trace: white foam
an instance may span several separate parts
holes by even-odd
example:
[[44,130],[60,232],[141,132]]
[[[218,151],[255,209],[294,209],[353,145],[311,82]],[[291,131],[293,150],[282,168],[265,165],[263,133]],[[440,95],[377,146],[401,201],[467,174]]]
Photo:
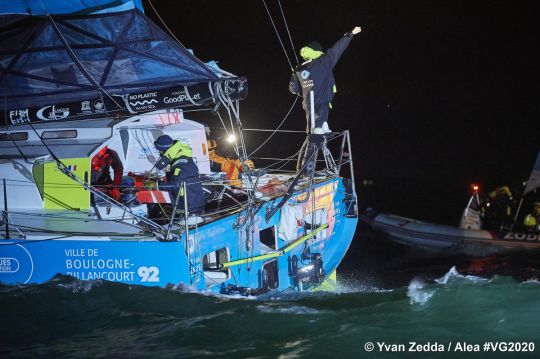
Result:
[[439,284],[448,284],[449,281],[456,278],[468,280],[475,282],[484,281],[488,280],[487,279],[480,277],[471,275],[467,275],[465,276],[459,273],[456,268],[455,266],[454,266],[450,268],[450,270],[442,277],[434,280]]
[[183,293],[196,294],[200,295],[214,298],[222,300],[236,299],[243,300],[255,300],[258,298],[252,295],[234,294],[224,294],[215,292],[209,289],[203,290],[197,288],[193,285],[188,285],[184,283],[180,283],[175,285],[167,287],[165,288],[170,290]]
[[418,279],[414,278],[410,283],[407,289],[407,296],[409,297],[411,305],[414,304],[419,304],[423,305],[434,295],[435,291],[434,289],[429,290],[424,288],[426,283]]
[[315,309],[303,306],[280,306],[262,305],[258,305],[257,308],[260,311],[264,313],[279,314],[298,314],[309,315],[320,314],[320,311]]
[[58,283],[57,286],[64,289],[70,290],[74,293],[80,293],[78,292],[86,293],[93,289],[94,286],[100,286],[104,283],[103,282],[102,280],[96,280],[88,281],[74,280],[74,281],[67,283]]

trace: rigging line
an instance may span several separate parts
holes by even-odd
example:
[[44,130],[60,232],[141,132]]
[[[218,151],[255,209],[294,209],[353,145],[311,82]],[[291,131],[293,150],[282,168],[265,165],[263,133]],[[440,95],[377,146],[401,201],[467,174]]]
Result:
[[[243,142],[243,138],[241,132],[241,123],[239,117],[239,108],[235,109],[234,105],[231,100],[229,96],[224,98],[227,100],[227,105],[231,110],[234,115],[234,119],[236,119],[239,134],[238,136],[241,143],[239,146],[234,129],[234,122],[230,112],[229,111],[229,116],[234,138],[235,147],[235,151],[239,159],[246,159],[247,153],[245,149],[245,145]],[[240,154],[240,150],[242,150],[242,154]]]
[[[282,169],[284,167],[290,162],[294,160],[294,158],[298,153],[294,155],[294,157],[284,161],[279,161],[281,162],[285,162],[282,165],[276,168],[267,168],[270,170],[274,171],[278,171]],[[280,162],[277,162],[270,166],[276,165]],[[291,171],[294,173],[296,173],[296,171]]]
[[[221,91],[220,90],[219,98],[223,105],[224,105],[229,117],[231,127],[232,137],[234,140],[234,150],[237,157],[240,157],[238,149],[238,145],[236,139],[236,134],[234,129],[234,125],[231,113],[231,110],[228,105],[224,98],[224,95],[221,95]],[[222,119],[222,125],[223,123],[226,132],[229,137],[231,136],[226,129],[226,128],[224,123]],[[221,115],[220,118],[221,120]]]
[[306,131],[304,130],[279,130],[265,129],[247,128],[242,129],[245,131],[258,132],[271,132],[290,133],[295,133],[306,134]]
[[[268,170],[277,171],[284,167],[288,163],[294,159],[300,152],[300,150],[297,151],[297,152],[288,157],[284,159],[281,159],[273,163],[272,163],[265,167],[259,169]],[[276,166],[284,161],[284,164],[277,168],[272,168],[272,166]],[[293,172],[296,173],[296,171]]]
[[281,127],[285,122],[292,111],[299,97],[297,96],[296,95],[293,103],[290,108],[281,122],[278,126],[263,143],[249,154],[250,158],[253,155],[261,148],[278,132]]
[[[52,240],[69,238],[75,236],[71,234],[69,234],[67,235],[50,238],[34,240],[24,240],[24,244],[37,243],[42,243],[46,241],[50,241]],[[1,244],[7,246],[10,245],[17,245],[22,244],[19,242],[12,242],[8,243],[3,243]]]
[[220,110],[216,111],[216,113],[218,116],[222,124],[223,128],[224,129],[227,136],[228,137],[230,136],[226,126],[225,125],[225,124],[223,120],[219,111]]
[[162,24],[169,33],[179,44],[185,48],[185,47],[180,41],[174,34],[167,25],[157,11],[152,3],[152,1],[151,0],[147,0],[147,1],[154,12]]
[[272,17],[268,8],[265,0],[262,0],[263,3],[268,15],[275,32],[283,50],[288,63],[292,71],[293,70],[294,72],[294,67],[288,55],[285,47],[277,29],[274,21]]
[[18,146],[16,142],[13,138],[10,131],[8,134],[11,140],[21,156],[23,157],[26,163],[31,163],[26,156],[22,151],[20,147]]
[[9,128],[7,120],[7,83],[4,88],[4,115],[6,131]]
[[297,56],[294,44],[292,38],[284,12],[281,4],[281,0],[278,0],[278,4],[282,15],[283,21],[285,25],[286,30],[288,34],[291,45],[295,59],[298,66],[300,64]]
[[77,65],[82,72],[84,73],[85,77],[93,83],[93,85],[103,92],[119,109],[123,109],[123,107],[97,82],[85,68],[82,64],[69,44],[58,27],[55,20],[44,5],[42,1],[40,0],[45,10],[46,10],[47,16],[50,19],[55,31],[59,36],[71,55],[74,60],[76,60]]

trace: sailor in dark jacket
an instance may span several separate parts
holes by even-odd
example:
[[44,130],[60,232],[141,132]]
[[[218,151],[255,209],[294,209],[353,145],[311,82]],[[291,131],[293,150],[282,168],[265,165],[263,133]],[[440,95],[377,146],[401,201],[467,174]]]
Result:
[[361,31],[361,27],[355,27],[352,31],[346,34],[324,53],[321,45],[314,41],[300,50],[300,55],[306,61],[294,70],[296,71],[291,75],[289,88],[292,93],[303,97],[303,107],[306,112],[308,124],[308,131],[311,123],[310,112],[310,92],[314,91],[315,127],[311,132],[318,135],[331,132],[328,126],[328,116],[332,100],[336,91],[334,78],[332,70],[349,44],[353,37]]
[[[189,212],[196,213],[200,212],[204,209],[206,199],[199,175],[198,167],[193,160],[193,152],[190,146],[179,141],[174,141],[169,135],[161,135],[154,143],[155,147],[162,154],[156,165],[159,170],[166,169],[166,176],[173,202],[176,200],[177,195],[180,190],[180,196],[184,195],[183,190],[181,186],[184,181],[187,185],[187,194],[188,208]],[[180,200],[178,204],[178,208],[184,208],[184,201]]]

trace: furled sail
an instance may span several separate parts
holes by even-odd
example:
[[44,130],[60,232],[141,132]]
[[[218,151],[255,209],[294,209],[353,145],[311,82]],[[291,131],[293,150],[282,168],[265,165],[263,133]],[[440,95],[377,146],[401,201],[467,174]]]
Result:
[[[230,74],[226,76],[201,61],[160,29],[139,10],[140,2],[91,0],[83,2],[102,6],[93,6],[99,14],[83,15],[0,15],[0,94],[4,107],[0,114],[0,124],[11,126],[30,122],[55,121],[137,113],[172,107],[204,106],[217,102],[225,96],[232,100],[245,98],[247,91],[247,80]],[[130,3],[135,4],[131,10],[116,12],[107,12],[105,7],[114,5],[123,6]],[[0,11],[9,12],[9,4],[0,6]],[[40,0],[22,3],[39,3],[45,0]],[[75,9],[75,13],[89,10]]]

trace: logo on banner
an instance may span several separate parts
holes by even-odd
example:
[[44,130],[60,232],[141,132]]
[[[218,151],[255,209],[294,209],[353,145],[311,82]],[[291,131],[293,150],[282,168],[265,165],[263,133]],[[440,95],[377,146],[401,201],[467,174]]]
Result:
[[19,271],[20,267],[19,261],[15,258],[7,257],[2,257],[4,258],[0,258],[0,273],[15,273]]
[[163,100],[164,103],[167,104],[182,103],[187,101],[200,100],[201,98],[200,92],[195,94],[190,97],[185,93],[181,91],[178,96],[174,97],[164,97]]
[[17,244],[15,245],[0,245],[2,249],[2,257],[0,257],[0,281],[8,283],[28,283],[32,276],[34,270],[34,266],[32,257],[28,250],[22,245]]
[[129,96],[130,105],[135,106],[145,106],[153,104],[159,102],[155,99],[157,96],[157,92],[151,92],[147,93],[130,95]]
[[90,101],[85,101],[81,102],[81,111],[85,112],[90,111],[91,111],[91,105]]
[[128,104],[138,111],[145,110],[154,109],[156,108],[155,104],[159,102],[156,98],[159,94],[156,92],[150,92],[146,93],[138,94],[133,94],[128,96]]
[[30,122],[29,110],[28,109],[24,109],[22,110],[10,110],[9,112],[9,116],[10,120],[13,125],[18,124],[26,123]]
[[93,101],[93,106],[95,111],[98,112],[103,112],[105,108],[104,103],[102,99],[97,99]]
[[69,107],[65,107],[57,108],[53,105],[51,106],[47,106],[42,108],[38,110],[36,115],[38,119],[46,121],[56,120],[60,120],[68,117],[70,113]]

